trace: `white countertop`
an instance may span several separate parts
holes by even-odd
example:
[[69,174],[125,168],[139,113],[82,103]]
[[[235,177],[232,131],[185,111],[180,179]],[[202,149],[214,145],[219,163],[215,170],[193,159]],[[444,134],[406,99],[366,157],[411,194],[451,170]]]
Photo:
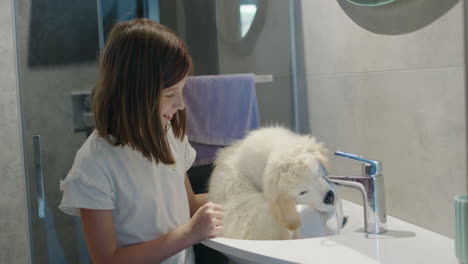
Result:
[[392,264],[398,263],[437,264],[458,264],[455,254],[453,239],[441,235],[420,227],[390,216],[387,217],[387,232],[380,235],[368,235],[363,232],[363,219],[362,206],[347,201],[343,201],[344,214],[348,216],[349,220],[346,226],[339,235],[333,236],[281,241],[275,240],[268,241],[252,240],[243,240],[223,238],[206,239],[203,244],[223,253],[241,257],[252,262],[265,263],[320,263],[327,264],[348,263],[371,264],[381,263]]

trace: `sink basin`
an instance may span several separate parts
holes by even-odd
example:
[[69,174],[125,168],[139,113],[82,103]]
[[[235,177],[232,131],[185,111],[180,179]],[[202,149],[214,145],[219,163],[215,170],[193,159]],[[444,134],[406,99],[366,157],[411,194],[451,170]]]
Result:
[[454,240],[449,238],[388,215],[387,220],[388,231],[384,234],[374,235],[364,233],[363,206],[344,200],[342,200],[343,214],[349,219],[343,229],[339,230],[337,226],[338,221],[333,214],[321,214],[304,207],[298,207],[302,224],[300,230],[303,239],[287,240],[246,240],[232,239],[220,237],[203,241],[204,245],[221,252],[229,258],[232,263],[240,264],[261,263],[326,263],[330,264],[339,263],[358,263],[363,264],[392,263],[458,264],[454,251]]
[[[336,214],[334,209],[328,212],[319,212],[313,209],[308,206],[302,205],[297,205],[296,208],[300,216],[302,224],[299,229],[299,239],[308,238],[322,237],[334,235],[338,235],[343,227],[343,218],[341,213]],[[339,205],[341,211],[341,202]],[[347,223],[347,215],[345,223]]]

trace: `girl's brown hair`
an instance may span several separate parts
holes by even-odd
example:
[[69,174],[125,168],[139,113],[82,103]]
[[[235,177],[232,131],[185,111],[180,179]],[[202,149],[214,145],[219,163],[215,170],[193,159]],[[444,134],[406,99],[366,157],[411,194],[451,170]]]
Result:
[[[123,146],[127,145],[138,151],[145,157],[158,163],[171,164],[175,163],[166,136],[167,132],[161,121],[159,103],[162,90],[174,85],[183,79],[189,72],[192,66],[191,58],[186,45],[183,41],[167,28],[149,19],[135,19],[119,23],[115,25],[108,38],[102,55],[100,59],[99,76],[96,86],[92,93],[92,108],[95,116],[96,128],[100,136],[104,138],[115,146]],[[186,119],[185,110],[179,110],[173,117],[171,121],[172,128],[176,137],[182,140],[185,135],[185,123]]]

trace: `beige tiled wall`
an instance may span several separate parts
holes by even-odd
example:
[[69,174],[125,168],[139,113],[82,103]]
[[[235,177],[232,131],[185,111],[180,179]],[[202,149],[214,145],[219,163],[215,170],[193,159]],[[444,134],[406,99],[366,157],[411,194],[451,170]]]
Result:
[[[330,1],[301,1],[305,44],[306,69],[310,130],[333,151],[338,150],[353,152],[383,161],[388,214],[453,238],[453,195],[467,192],[467,170],[465,61],[464,52],[463,1],[444,1],[437,4],[433,1],[398,1],[386,6],[370,8],[353,6],[344,0]],[[359,164],[338,158],[333,158],[333,173],[360,173]],[[346,190],[344,197],[357,202],[360,196]],[[372,12],[379,12],[382,16],[372,16]],[[386,24],[378,19],[391,19]],[[379,23],[386,26],[379,27],[374,25]],[[405,27],[413,29],[405,31]]]
[[18,95],[17,84],[16,61],[14,41],[12,10],[13,6],[12,1],[0,1],[0,59],[0,109],[0,220],[0,263],[30,263],[30,258],[28,238],[27,217],[27,210],[25,192],[25,179],[23,173],[23,164],[21,154],[21,144],[20,125],[18,109]]

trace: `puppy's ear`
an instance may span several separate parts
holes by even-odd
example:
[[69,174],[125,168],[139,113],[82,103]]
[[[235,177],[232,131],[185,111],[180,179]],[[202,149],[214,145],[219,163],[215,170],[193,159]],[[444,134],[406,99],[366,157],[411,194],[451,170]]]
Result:
[[307,147],[307,152],[313,153],[314,155],[320,163],[323,165],[328,172],[330,168],[329,156],[329,152],[328,150],[323,143],[319,142],[316,141],[315,137],[309,136],[305,136],[307,142],[303,144]]
[[263,177],[263,191],[266,198],[269,201],[272,215],[275,221],[282,226],[290,230],[296,230],[301,224],[299,215],[296,210],[296,200],[288,195],[288,191],[294,186],[295,176],[298,173],[295,171],[306,165],[302,159],[297,159],[297,155],[296,153],[301,149],[295,148],[279,155],[272,155],[268,160]]
[[272,202],[270,204],[271,209],[274,219],[281,225],[292,231],[297,230],[301,224],[300,217],[296,209],[296,204],[294,200],[289,197],[285,195],[281,195],[276,199]]
[[327,170],[328,171],[330,170],[329,153],[328,149],[326,149],[323,143],[317,143],[316,142],[314,154],[315,153],[317,158],[320,162]]

